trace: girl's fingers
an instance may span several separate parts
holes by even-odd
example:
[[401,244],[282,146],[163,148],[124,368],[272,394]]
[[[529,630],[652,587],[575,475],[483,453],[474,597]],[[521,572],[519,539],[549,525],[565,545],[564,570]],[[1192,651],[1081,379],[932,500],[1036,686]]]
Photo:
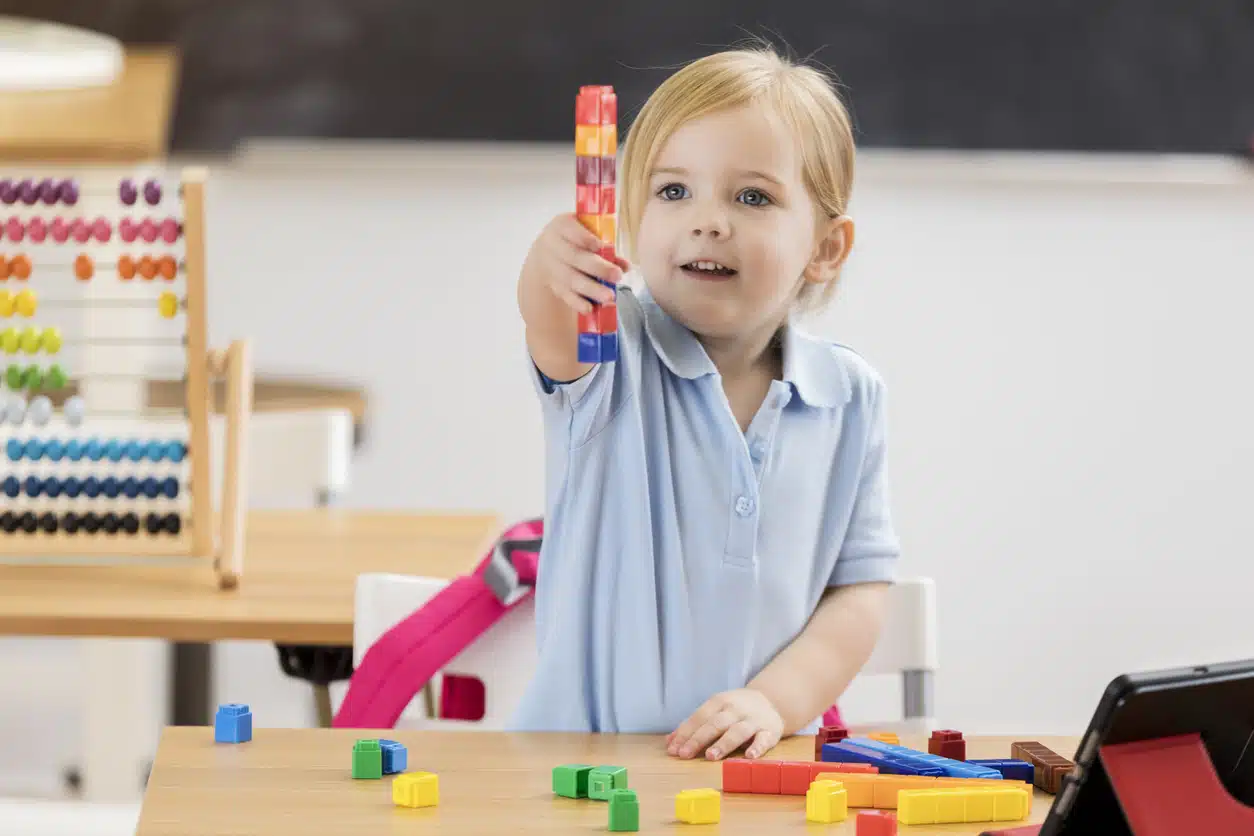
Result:
[[616,300],[615,291],[586,275],[575,270],[571,270],[566,275],[564,281],[566,288],[580,297],[597,302],[610,303]]
[[555,282],[550,286],[552,291],[559,299],[578,313],[587,313],[591,312],[593,308],[592,303],[585,298],[574,291],[571,287],[560,282]]
[[741,720],[730,726],[724,734],[707,749],[706,754],[708,759],[715,760],[725,757],[749,740],[758,730],[756,725],[747,720]]
[[760,758],[780,741],[780,734],[764,729],[757,732],[752,743],[749,747],[746,754],[750,758]]
[[695,731],[679,751],[680,758],[690,758],[702,752],[728,729],[737,722],[738,717],[730,711],[722,710],[711,716],[709,720]]
[[598,254],[572,248],[565,259],[569,265],[581,273],[616,284],[622,279],[622,271],[616,264],[603,258]]
[[554,227],[560,236],[576,248],[594,252],[602,247],[603,243],[598,236],[581,223],[573,213],[562,217],[561,221]]

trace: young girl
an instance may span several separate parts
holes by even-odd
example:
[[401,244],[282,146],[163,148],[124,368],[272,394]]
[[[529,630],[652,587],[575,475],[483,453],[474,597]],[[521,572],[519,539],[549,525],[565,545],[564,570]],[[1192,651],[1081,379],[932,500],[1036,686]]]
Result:
[[721,758],[746,745],[749,758],[762,756],[786,734],[811,733],[872,652],[899,550],[890,519],[886,487],[884,386],[874,370],[850,349],[801,333],[792,321],[795,312],[829,299],[854,238],[847,211],[855,149],[848,114],[822,74],[766,51],[727,51],[694,62],[664,81],[639,112],[626,143],[619,175],[621,236],[644,281],[640,291],[618,286],[619,352],[618,362],[589,366],[577,362],[576,312],[615,296],[591,276],[618,284],[629,264],[599,258],[600,241],[570,214],[559,215],[541,232],[522,267],[518,291],[533,375],[542,402],[547,444],[546,530],[536,590],[539,667],[514,721],[518,730],[668,733],[669,754]]

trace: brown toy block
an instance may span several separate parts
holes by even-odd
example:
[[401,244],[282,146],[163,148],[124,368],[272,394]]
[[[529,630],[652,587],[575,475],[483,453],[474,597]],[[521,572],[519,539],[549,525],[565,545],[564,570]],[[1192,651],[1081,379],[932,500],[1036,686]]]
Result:
[[730,758],[723,761],[722,770],[722,788],[723,792],[746,793],[752,792],[752,780],[751,776],[753,761],[741,758]]
[[1011,744],[1011,757],[1031,763],[1034,768],[1034,784],[1049,794],[1057,794],[1064,776],[1074,770],[1076,764],[1036,741],[1019,741]]
[[864,810],[859,812],[856,820],[856,836],[897,836],[897,821],[895,815],[889,811],[883,810]]
[[782,768],[782,763],[778,761],[751,761],[751,792],[757,794],[781,794]]
[[830,742],[836,742],[845,739],[849,736],[848,730],[842,726],[837,725],[835,726],[823,726],[815,737],[815,751],[814,760],[817,761],[821,760],[821,754],[823,745]]
[[933,732],[928,743],[928,753],[942,757],[960,761],[966,761],[966,742],[961,732],[956,730],[938,730]]

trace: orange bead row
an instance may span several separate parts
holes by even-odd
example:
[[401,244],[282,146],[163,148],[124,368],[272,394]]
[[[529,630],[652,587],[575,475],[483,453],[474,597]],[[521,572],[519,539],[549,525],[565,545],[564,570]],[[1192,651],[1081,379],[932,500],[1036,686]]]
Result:
[[133,279],[137,274],[145,280],[152,280],[158,275],[167,281],[172,281],[178,274],[178,263],[173,256],[166,255],[155,258],[145,255],[137,260],[125,255],[119,258],[117,265],[117,271],[120,278],[124,280]]
[[22,255],[17,255],[10,258],[0,255],[0,280],[6,280],[11,276],[20,280],[28,279],[31,274],[32,264],[28,256]]

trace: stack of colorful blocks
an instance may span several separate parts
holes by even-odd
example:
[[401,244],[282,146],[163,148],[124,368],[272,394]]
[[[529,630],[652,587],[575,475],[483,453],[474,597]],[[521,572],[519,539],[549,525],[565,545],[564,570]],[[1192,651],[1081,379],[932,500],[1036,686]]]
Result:
[[587,799],[608,801],[609,831],[626,832],[639,830],[639,808],[636,793],[627,787],[628,777],[626,768],[615,766],[594,766],[581,764],[568,764],[555,767],[552,772],[552,788],[556,795],[574,799]]
[[[617,102],[612,86],[581,86],[576,101],[576,213],[580,222],[597,236],[603,244],[600,254],[607,261],[615,263],[616,226],[615,222],[616,200]],[[616,303],[594,303],[591,312],[578,314],[578,361],[585,363],[614,362],[618,356]],[[602,282],[613,290],[614,284]]]

